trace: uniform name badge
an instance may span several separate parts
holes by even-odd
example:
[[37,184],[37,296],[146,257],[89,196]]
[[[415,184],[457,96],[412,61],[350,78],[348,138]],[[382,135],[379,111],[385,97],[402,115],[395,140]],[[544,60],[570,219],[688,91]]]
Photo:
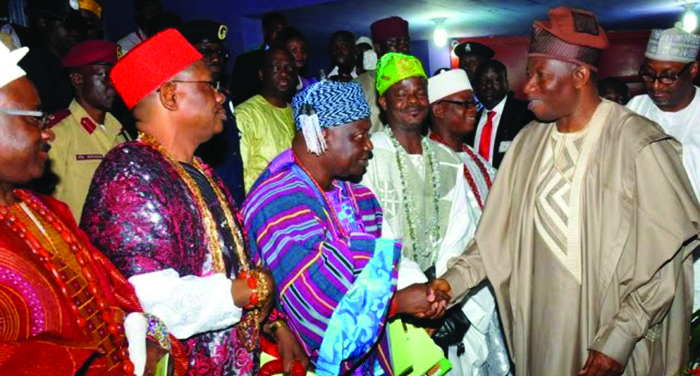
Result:
[[76,160],[79,161],[97,160],[101,160],[103,159],[103,155],[99,154],[79,154],[77,155],[76,156]]
[[498,151],[500,153],[505,153],[510,146],[512,142],[513,141],[504,141],[500,143]]

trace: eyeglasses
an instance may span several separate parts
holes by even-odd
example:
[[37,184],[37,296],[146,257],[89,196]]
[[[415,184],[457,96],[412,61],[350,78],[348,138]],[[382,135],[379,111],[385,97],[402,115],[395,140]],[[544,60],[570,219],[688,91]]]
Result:
[[53,118],[53,115],[47,114],[43,112],[39,111],[24,110],[16,109],[0,109],[0,113],[2,113],[13,116],[22,116],[29,117],[33,118],[35,123],[39,125],[41,130],[44,130]]
[[219,92],[221,92],[222,89],[220,81],[196,81],[176,80],[172,80],[168,82],[179,83],[189,83],[206,84],[210,85],[213,89]]
[[444,100],[440,100],[438,103],[446,102],[452,104],[453,104],[464,107],[468,109],[472,108],[476,108],[477,104],[477,102],[473,101],[469,101],[461,102],[463,101]]
[[694,64],[694,62],[690,62],[683,67],[679,72],[671,76],[654,76],[649,73],[645,71],[640,70],[639,76],[644,82],[649,83],[654,83],[657,79],[662,84],[667,85],[671,85],[687,70]]

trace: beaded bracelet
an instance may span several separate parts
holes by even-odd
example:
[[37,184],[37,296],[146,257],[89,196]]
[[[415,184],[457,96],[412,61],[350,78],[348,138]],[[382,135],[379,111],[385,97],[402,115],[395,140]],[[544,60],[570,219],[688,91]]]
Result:
[[271,291],[266,278],[264,278],[263,273],[258,270],[254,270],[250,271],[244,271],[239,274],[238,278],[246,279],[247,286],[252,290],[248,303],[244,308],[249,310],[260,307],[265,305],[270,296]]

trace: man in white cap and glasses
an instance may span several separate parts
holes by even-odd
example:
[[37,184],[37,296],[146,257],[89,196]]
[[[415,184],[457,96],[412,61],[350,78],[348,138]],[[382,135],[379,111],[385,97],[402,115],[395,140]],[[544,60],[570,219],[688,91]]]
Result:
[[[464,137],[474,129],[476,110],[472,86],[464,69],[453,69],[439,73],[428,80],[428,96],[430,107],[431,128],[429,137],[453,150],[464,162],[463,171],[467,184],[466,194],[468,204],[466,208],[475,224],[468,232],[468,239],[472,238],[492,182],[497,171],[470,147],[463,143]],[[447,354],[452,364],[455,375],[505,375],[510,373],[510,362],[501,331],[494,298],[486,286],[482,286],[468,301],[445,314],[445,322],[434,333],[433,338],[437,344],[446,349]],[[462,322],[469,323],[468,329],[456,330]]]
[[[664,131],[678,140],[682,145],[682,155],[683,165],[692,185],[696,198],[700,199],[700,124],[700,91],[692,82],[698,71],[697,57],[700,46],[700,36],[689,33],[677,26],[667,30],[653,30],[645,54],[646,58],[639,72],[640,77],[646,86],[647,94],[635,97],[626,105],[630,109],[658,123]],[[694,272],[696,276],[693,311],[700,309],[700,277],[700,262],[696,251],[695,257]]]

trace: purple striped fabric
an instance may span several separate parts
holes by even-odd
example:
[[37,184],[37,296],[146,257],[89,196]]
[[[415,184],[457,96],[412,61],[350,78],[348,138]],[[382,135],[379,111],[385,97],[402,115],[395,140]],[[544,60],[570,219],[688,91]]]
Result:
[[[306,174],[295,162],[291,151],[286,151],[276,158],[255,184],[243,205],[244,221],[254,260],[262,260],[264,265],[270,269],[277,286],[279,307],[287,316],[290,327],[294,330],[308,355],[315,359],[329,321],[337,305],[374,253],[377,238],[381,235],[382,211],[378,201],[370,190],[360,185],[335,181],[336,188],[343,189],[357,210],[356,219],[361,220],[366,232],[354,232],[345,237],[341,236],[341,231],[334,223],[321,195]],[[376,357],[375,353],[364,360],[371,363]],[[400,252],[400,245],[397,241],[395,251]],[[372,366],[359,368],[372,370]],[[377,343],[385,336],[379,335]],[[396,279],[396,267],[392,278]]]

